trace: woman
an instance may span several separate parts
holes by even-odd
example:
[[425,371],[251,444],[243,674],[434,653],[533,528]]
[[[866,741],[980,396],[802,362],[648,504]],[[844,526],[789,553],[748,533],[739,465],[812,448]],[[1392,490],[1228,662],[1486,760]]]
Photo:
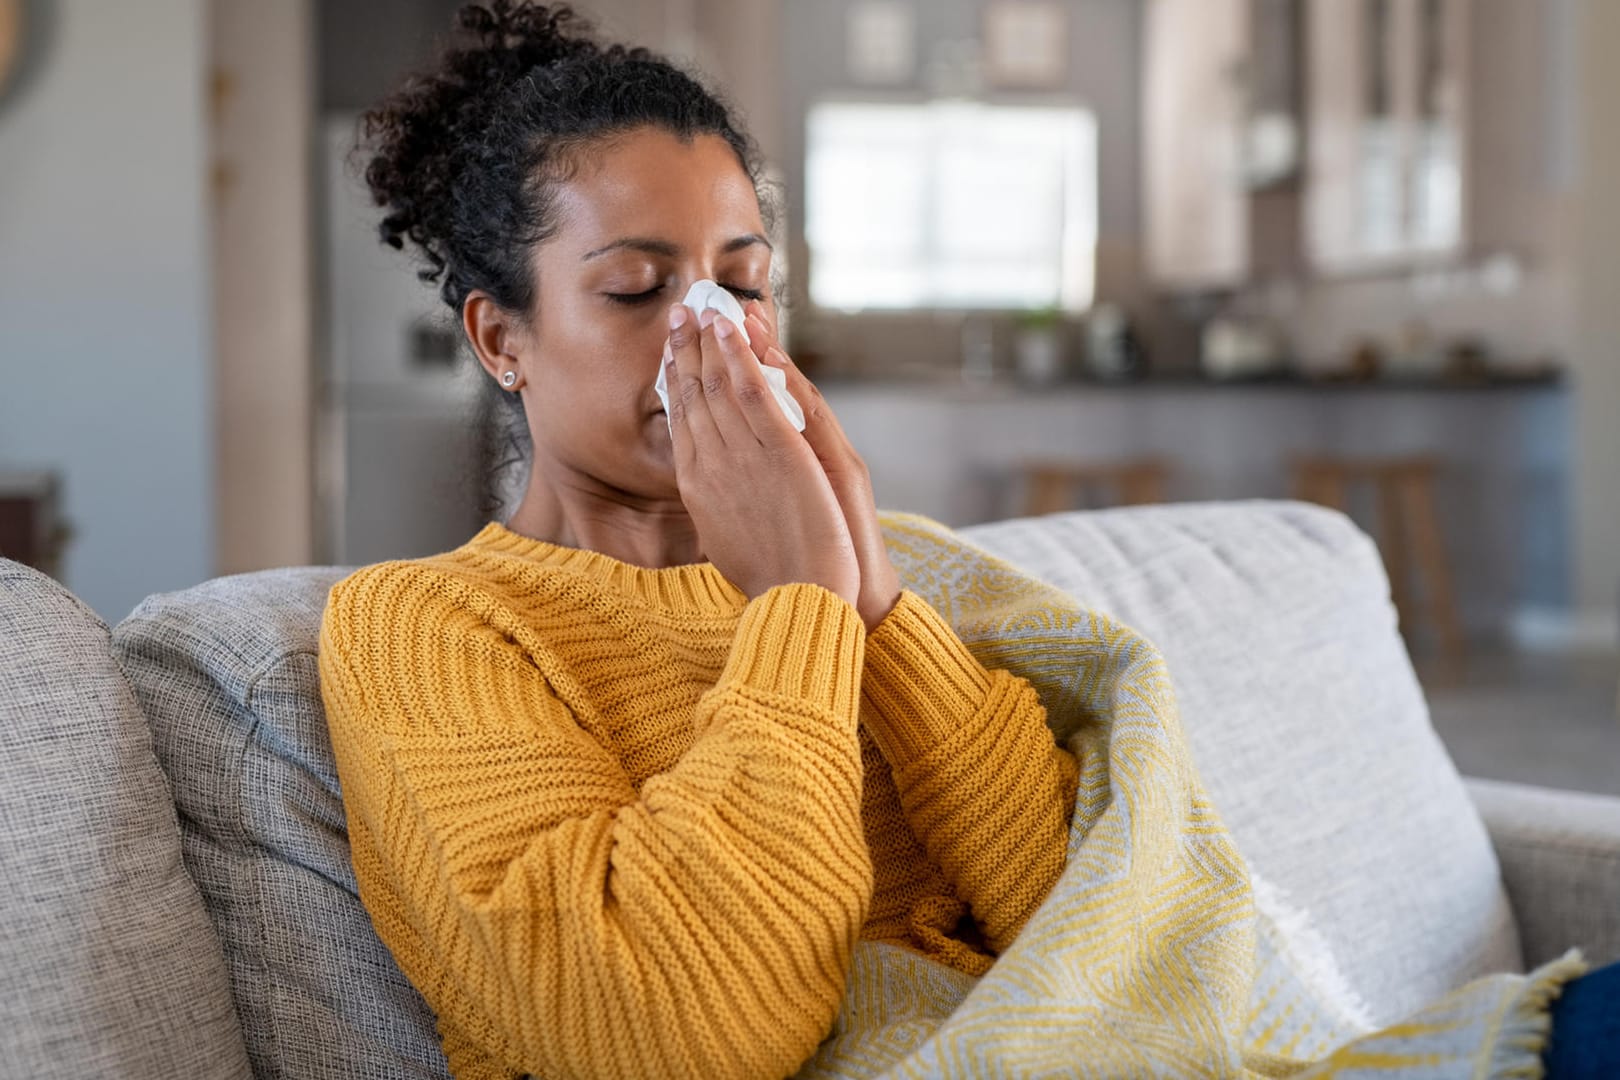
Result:
[[[784,1076],[801,1067],[835,1026],[857,941],[889,942],[971,980],[1014,940],[1063,872],[1081,762],[1056,745],[1041,704],[1023,678],[981,666],[941,616],[900,584],[881,535],[865,468],[825,404],[778,343],[757,155],[724,106],[692,79],[643,50],[598,46],[566,8],[496,3],[463,10],[467,42],[366,117],[384,241],[417,246],[497,391],[520,413],[533,445],[529,481],[516,512],[445,555],[364,568],[333,588],[320,639],[322,681],[360,893],[380,936],[433,1009],[456,1077]],[[1620,967],[1574,981],[1552,1011],[1550,1076],[1620,1076]],[[677,303],[697,280],[713,279],[747,302],[744,328]],[[759,365],[779,368],[807,417],[802,436],[778,412]],[[1519,1042],[1534,1056],[1547,1041],[1544,999]],[[1287,1076],[1304,1065],[1256,1052],[1244,1069]],[[653,388],[661,363],[672,393],[667,417]]]
[[[322,677],[362,898],[383,940],[435,1011],[453,1074],[786,1076],[806,1060],[834,1024],[856,940],[888,941],[975,976],[1012,940],[1062,872],[1077,775],[1025,681],[981,667],[932,608],[901,589],[881,537],[866,470],[822,400],[777,342],[757,156],[724,107],[696,82],[645,51],[593,45],[568,9],[498,3],[462,13],[472,41],[366,117],[375,154],[367,173],[391,245],[417,244],[487,375],[526,417],[533,448],[529,484],[515,513],[444,556],[366,568],[334,588],[322,633]],[[730,321],[677,303],[698,279],[715,280],[746,302],[747,343]],[[801,436],[773,403],[760,363],[781,368],[807,419]],[[652,387],[662,362],[671,391],[667,418]]]

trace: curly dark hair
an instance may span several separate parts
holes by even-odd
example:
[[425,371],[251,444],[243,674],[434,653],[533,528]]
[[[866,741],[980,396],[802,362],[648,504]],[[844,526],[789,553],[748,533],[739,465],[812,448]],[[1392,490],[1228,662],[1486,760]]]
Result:
[[[363,171],[375,204],[386,210],[379,229],[381,241],[398,250],[410,241],[424,261],[419,277],[438,284],[441,298],[458,316],[470,292],[481,289],[506,311],[530,313],[535,295],[530,249],[555,233],[554,186],[577,170],[581,151],[593,143],[639,127],[655,126],[687,140],[704,133],[724,137],[753,183],[768,227],[774,223],[776,206],[764,178],[763,156],[720,97],[672,62],[644,48],[596,42],[592,25],[566,4],[541,4],[520,0],[464,4],[456,18],[457,27],[432,72],[410,76],[396,92],[362,116],[359,153],[370,158]],[[521,458],[527,457],[521,398],[486,381],[485,413],[499,400],[511,409],[506,437]],[[515,462],[510,459],[495,466],[498,473]]]

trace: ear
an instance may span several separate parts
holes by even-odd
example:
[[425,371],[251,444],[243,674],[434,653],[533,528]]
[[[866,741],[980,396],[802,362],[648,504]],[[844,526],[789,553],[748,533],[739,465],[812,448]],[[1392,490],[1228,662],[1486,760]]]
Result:
[[[526,336],[526,329],[517,318],[502,308],[485,291],[473,290],[463,303],[462,318],[464,332],[480,364],[502,389],[515,391],[523,386],[525,380],[520,358]],[[502,378],[510,372],[516,374],[516,380],[510,387],[505,384]]]

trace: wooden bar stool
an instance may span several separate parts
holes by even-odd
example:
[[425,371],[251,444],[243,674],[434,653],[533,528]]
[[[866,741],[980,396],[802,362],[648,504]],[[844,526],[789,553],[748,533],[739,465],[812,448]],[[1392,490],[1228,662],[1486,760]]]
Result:
[[1026,490],[1025,515],[1036,516],[1073,509],[1117,505],[1137,505],[1163,502],[1169,468],[1161,459],[1145,458],[1108,463],[1026,462],[1021,470]]
[[1415,614],[1411,587],[1414,569],[1421,584],[1421,599],[1450,675],[1460,674],[1463,652],[1463,642],[1453,594],[1449,562],[1440,531],[1433,483],[1440,462],[1430,455],[1374,459],[1355,459],[1331,456],[1303,457],[1290,462],[1295,497],[1348,513],[1350,485],[1370,482],[1375,492],[1378,543],[1385,565],[1402,634],[1411,640]]

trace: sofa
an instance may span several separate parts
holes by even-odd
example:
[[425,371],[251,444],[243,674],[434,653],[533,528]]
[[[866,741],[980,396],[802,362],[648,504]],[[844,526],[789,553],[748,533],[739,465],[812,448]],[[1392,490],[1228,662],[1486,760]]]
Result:
[[[7,1077],[438,1077],[446,1074],[429,1009],[391,961],[358,902],[318,685],[317,631],[328,589],[352,567],[297,567],[226,577],[146,599],[111,629],[58,583],[18,563],[0,560],[0,1075]],[[1594,962],[1620,957],[1620,800],[1460,778],[1430,726],[1374,544],[1343,515],[1301,502],[1251,501],[1130,508],[1000,522],[965,530],[969,538],[1143,632],[1165,652],[1198,769],[1255,874],[1316,936],[1372,1020],[1387,1020],[1483,972],[1524,969],[1579,945]]]

